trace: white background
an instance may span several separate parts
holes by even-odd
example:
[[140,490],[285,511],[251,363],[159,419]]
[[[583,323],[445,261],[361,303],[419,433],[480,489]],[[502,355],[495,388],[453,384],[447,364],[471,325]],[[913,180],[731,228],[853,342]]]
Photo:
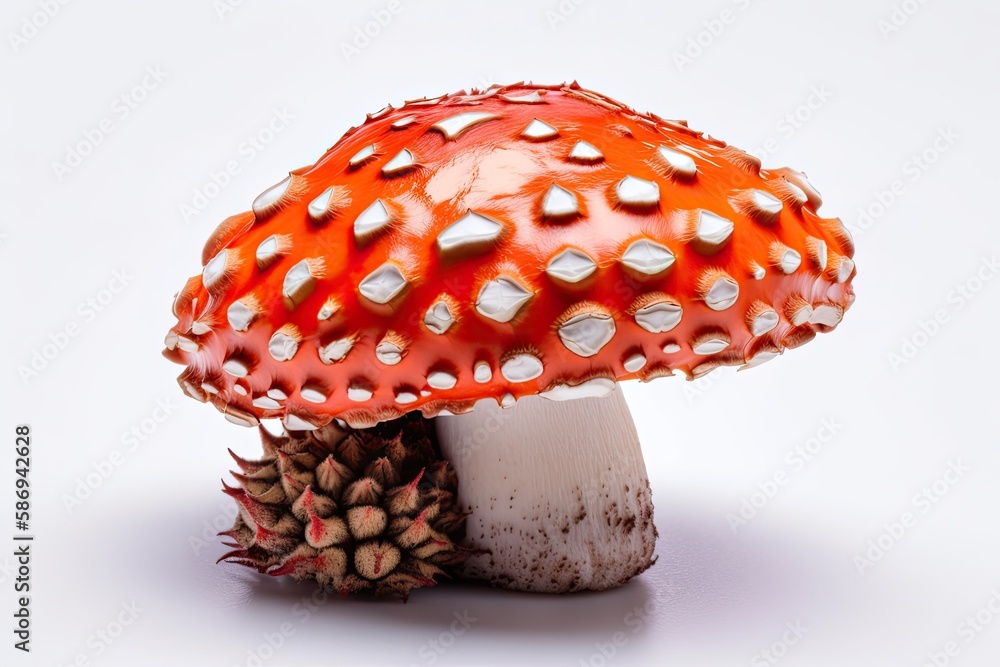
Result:
[[[3,292],[0,540],[12,536],[14,424],[32,425],[32,654],[13,650],[14,559],[0,548],[1,663],[17,665],[248,665],[262,652],[268,665],[372,664],[769,665],[763,649],[774,650],[783,666],[997,665],[1000,658],[1000,589],[997,354],[1000,230],[995,211],[1000,11],[992,1],[904,2],[895,15],[891,0],[643,3],[610,0],[484,3],[400,0],[390,21],[356,54],[342,51],[388,2],[320,3],[246,1],[220,13],[221,2],[52,2],[46,18],[37,0],[4,2],[0,247]],[[263,578],[236,566],[213,564],[224,548],[210,534],[233,516],[218,479],[231,467],[226,446],[249,456],[259,451],[254,432],[228,424],[214,409],[183,397],[173,379],[180,369],[159,356],[174,294],[200,267],[200,247],[214,227],[292,169],[313,162],[348,128],[389,102],[524,79],[547,83],[573,80],[643,110],[678,119],[765,157],[765,165],[803,169],[825,196],[824,214],[841,216],[857,233],[857,302],[838,330],[749,373],[721,372],[695,384],[675,378],[626,387],[644,446],[657,512],[659,563],[615,592],[554,597],[454,585],[416,591],[409,602],[333,599],[306,614],[292,607],[313,588]],[[780,472],[789,475],[745,525],[732,526],[730,516]],[[230,160],[240,171],[192,217],[181,212]],[[114,128],[68,173],[56,166],[104,120]],[[294,116],[252,160],[241,144],[266,129],[275,109]],[[785,456],[818,435],[825,419],[836,431],[800,469]],[[914,500],[953,465],[966,472],[938,485],[934,502]],[[448,633],[455,612],[477,619],[460,637]],[[122,437],[143,422],[151,433],[133,448]],[[95,633],[105,628],[117,634],[119,616],[131,623],[108,645]],[[896,538],[885,532],[908,511],[914,519]],[[116,271],[128,274],[125,289],[105,292]],[[37,375],[21,376],[42,351],[49,353]],[[139,91],[148,67],[166,74]],[[980,612],[979,631],[965,621]],[[122,604],[141,608],[134,620]]]

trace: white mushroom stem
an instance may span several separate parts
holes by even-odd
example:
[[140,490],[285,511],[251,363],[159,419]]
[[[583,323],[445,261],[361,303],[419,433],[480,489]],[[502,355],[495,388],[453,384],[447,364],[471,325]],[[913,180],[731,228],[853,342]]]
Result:
[[606,589],[618,586],[651,566],[656,536],[650,490],[636,430],[621,390],[616,386],[609,395],[556,402],[535,396],[523,397],[512,408],[502,409],[492,400],[480,401],[471,413],[436,419],[443,457],[452,463],[458,475],[458,500],[461,509],[467,512],[465,545],[479,551],[467,560],[459,574],[466,578],[486,580],[498,587],[537,592],[563,592]]

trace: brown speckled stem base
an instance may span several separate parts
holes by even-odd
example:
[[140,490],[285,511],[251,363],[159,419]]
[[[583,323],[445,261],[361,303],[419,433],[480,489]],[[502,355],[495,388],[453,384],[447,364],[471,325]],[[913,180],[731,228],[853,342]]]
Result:
[[486,580],[499,588],[556,593],[617,587],[651,566],[657,534],[650,489],[636,430],[619,387],[606,396],[555,402],[527,396],[506,410],[484,400],[469,414],[436,418],[442,453],[459,472],[459,509],[467,514],[465,546],[475,551],[458,567],[460,577]]

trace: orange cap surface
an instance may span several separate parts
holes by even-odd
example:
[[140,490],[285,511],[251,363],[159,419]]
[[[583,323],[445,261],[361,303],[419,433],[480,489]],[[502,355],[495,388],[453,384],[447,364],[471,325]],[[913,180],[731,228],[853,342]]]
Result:
[[853,300],[853,245],[840,220],[819,217],[820,197],[800,173],[785,169],[762,170],[758,159],[678,123],[636,111],[575,84],[563,86],[516,85],[416,101],[369,116],[363,126],[351,130],[315,164],[299,170],[255,199],[252,211],[225,220],[204,247],[202,273],[189,280],[173,305],[178,322],[167,335],[165,356],[186,366],[178,381],[188,395],[214,403],[231,421],[253,426],[259,418],[281,417],[289,430],[321,427],[336,417],[359,428],[418,409],[430,417],[442,410],[460,414],[485,396],[509,404],[520,396],[541,393],[553,399],[601,393],[625,378],[647,380],[679,370],[694,378],[721,365],[755,365],[836,326]]

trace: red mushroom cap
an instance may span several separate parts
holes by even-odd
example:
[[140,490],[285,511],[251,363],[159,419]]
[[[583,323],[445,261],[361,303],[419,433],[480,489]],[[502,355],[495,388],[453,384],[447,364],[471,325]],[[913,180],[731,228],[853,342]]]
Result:
[[173,304],[178,323],[168,333],[166,357],[187,366],[178,381],[191,397],[212,401],[231,421],[254,426],[259,418],[282,417],[291,430],[322,426],[337,417],[358,428],[412,411],[461,413],[486,396],[505,403],[536,392],[554,398],[598,393],[625,379],[647,380],[679,370],[694,378],[721,365],[755,365],[836,326],[852,302],[853,245],[840,220],[819,217],[820,196],[800,173],[785,169],[762,170],[756,158],[676,122],[638,112],[575,84],[561,86],[515,85],[414,101],[378,112],[350,131],[314,165],[297,170],[255,199],[252,211],[226,219],[205,245],[202,274],[189,280]]

